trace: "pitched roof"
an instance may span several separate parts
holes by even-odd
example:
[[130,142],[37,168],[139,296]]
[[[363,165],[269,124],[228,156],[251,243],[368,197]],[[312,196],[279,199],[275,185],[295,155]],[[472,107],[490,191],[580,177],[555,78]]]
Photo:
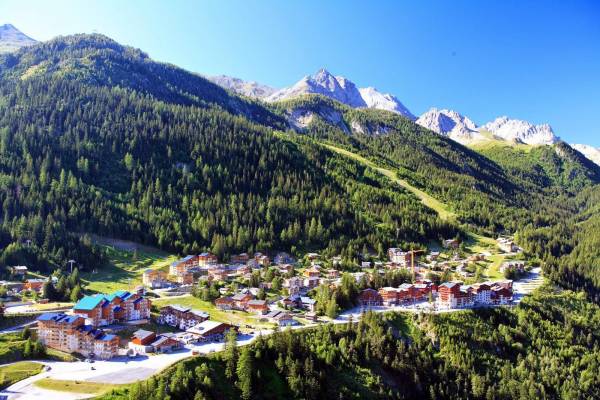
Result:
[[445,287],[450,289],[458,285],[460,286],[461,285],[457,282],[445,282],[440,285],[440,287]]
[[190,313],[196,316],[203,318],[209,318],[209,314],[206,312],[199,310],[192,309],[191,311],[190,309]]
[[137,338],[141,340],[145,339],[155,334],[152,332],[147,330],[139,329],[133,333],[133,337]]
[[256,299],[254,300],[250,300],[248,303],[249,306],[261,306],[266,305],[266,300],[260,300]]

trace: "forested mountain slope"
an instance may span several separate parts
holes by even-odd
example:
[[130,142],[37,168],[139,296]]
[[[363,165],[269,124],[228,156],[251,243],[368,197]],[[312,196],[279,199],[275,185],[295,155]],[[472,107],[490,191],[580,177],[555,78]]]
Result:
[[[125,47],[101,35],[78,35],[60,38],[0,56],[0,172],[2,212],[0,234],[0,264],[29,263],[46,267],[62,265],[72,257],[89,267],[103,262],[82,233],[89,232],[152,244],[175,252],[196,252],[209,248],[221,256],[244,250],[313,249],[355,257],[365,246],[380,253],[388,246],[422,243],[459,234],[464,228],[490,235],[517,232],[526,249],[544,259],[568,272],[556,274],[558,282],[574,274],[572,287],[594,287],[596,283],[581,283],[595,273],[597,261],[584,246],[598,213],[591,200],[600,177],[600,168],[563,143],[523,152],[510,148],[475,151],[430,131],[401,116],[381,110],[356,110],[322,96],[309,96],[267,105],[234,95],[198,75],[152,60],[139,50]],[[327,142],[361,155],[397,173],[399,177],[450,206],[457,222],[440,220],[433,211],[423,206],[417,198],[365,167],[320,145]],[[589,257],[581,270],[570,260]]]
[[[72,257],[92,266],[102,261],[76,236],[77,232],[90,232],[154,244],[173,251],[196,252],[209,248],[221,256],[236,251],[297,248],[331,250],[351,257],[366,245],[380,251],[394,243],[430,240],[457,234],[456,228],[442,221],[415,198],[365,168],[308,141],[295,141],[274,136],[272,129],[226,109],[229,100],[205,108],[204,101],[183,101],[179,96],[155,89],[145,92],[144,79],[123,78],[126,58],[112,54],[119,46],[101,36],[79,36],[56,40],[0,59],[0,178],[6,190],[2,192],[2,245],[6,247],[0,259],[3,265],[34,260],[36,265],[62,265]],[[56,47],[51,65],[29,73],[24,72],[45,61],[41,54]],[[227,94],[211,83],[205,83],[208,99]],[[80,61],[96,58],[99,71]],[[95,78],[116,82],[121,85],[99,84]],[[24,248],[24,241],[33,240],[33,246]],[[202,87],[194,87],[196,95],[202,95]],[[260,115],[273,115],[265,109]],[[114,66],[116,78],[110,78]],[[153,64],[149,70],[161,69]]]

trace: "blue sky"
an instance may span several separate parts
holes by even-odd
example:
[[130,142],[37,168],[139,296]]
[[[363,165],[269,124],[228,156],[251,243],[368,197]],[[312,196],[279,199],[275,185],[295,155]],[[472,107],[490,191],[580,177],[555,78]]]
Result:
[[600,1],[593,1],[364,1],[257,1],[253,0],[203,1],[115,1],[43,1],[1,0],[0,5],[0,23],[10,23],[35,39],[46,40],[58,35],[98,31],[122,43],[141,48],[157,60],[170,62],[193,71],[209,74],[226,74],[279,87],[286,86],[322,67],[351,79],[359,86],[372,86],[395,95],[416,115],[432,107],[456,109],[480,125],[502,114],[536,123],[548,122],[566,141],[600,146],[600,128],[597,119],[600,112]]

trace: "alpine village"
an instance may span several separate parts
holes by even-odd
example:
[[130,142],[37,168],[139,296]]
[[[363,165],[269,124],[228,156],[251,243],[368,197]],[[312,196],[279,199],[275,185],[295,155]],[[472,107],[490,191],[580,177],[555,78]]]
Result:
[[8,23],[0,31],[0,399],[432,399],[600,399],[600,158],[558,137],[550,126],[502,117],[480,126],[455,111],[434,108],[416,117],[394,96],[362,87],[323,68],[282,89],[226,76],[203,75],[155,60],[138,48],[126,46],[100,33],[64,35],[38,42]]

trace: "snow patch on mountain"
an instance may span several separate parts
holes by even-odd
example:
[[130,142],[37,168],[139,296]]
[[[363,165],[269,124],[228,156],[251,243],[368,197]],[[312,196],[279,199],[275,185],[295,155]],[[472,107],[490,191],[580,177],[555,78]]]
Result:
[[600,148],[598,148],[591,146],[583,144],[571,144],[571,147],[583,154],[584,156],[590,160],[598,165],[600,165]]
[[219,75],[217,76],[208,76],[207,79],[224,88],[248,97],[260,99],[270,96],[278,90],[274,88],[252,81],[245,81],[241,79],[224,75]]
[[547,145],[556,143],[559,139],[554,133],[549,124],[534,125],[526,121],[513,119],[504,116],[496,119],[484,125],[482,129],[490,132],[499,138],[509,141],[516,142],[520,142],[533,145]]
[[468,118],[453,110],[432,108],[417,118],[416,123],[441,135],[447,136],[456,141],[464,144],[475,140],[479,140],[483,138],[474,122]]

